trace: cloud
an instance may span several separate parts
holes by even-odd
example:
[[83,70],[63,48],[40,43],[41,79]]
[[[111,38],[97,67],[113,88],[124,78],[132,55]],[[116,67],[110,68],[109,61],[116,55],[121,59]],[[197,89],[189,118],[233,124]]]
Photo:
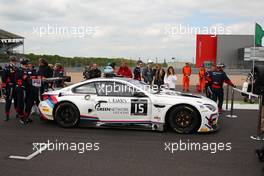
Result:
[[[77,0],[73,1],[67,0],[48,0],[44,1],[38,0],[17,0],[13,1],[3,0],[0,3],[0,16],[1,24],[0,28],[19,34],[26,37],[26,43],[25,48],[26,52],[32,52],[50,54],[58,54],[66,56],[91,56],[126,57],[137,59],[139,57],[153,58],[158,57],[162,59],[174,57],[184,60],[191,60],[195,55],[195,34],[179,34],[172,37],[167,35],[165,30],[166,26],[182,25],[192,27],[204,27],[211,28],[220,24],[224,26],[230,30],[232,34],[253,34],[255,21],[264,24],[261,19],[264,15],[262,8],[264,5],[264,1],[254,0],[249,1],[243,0],[235,0],[231,1],[223,0],[181,0],[177,1],[173,0],[141,0],[137,1],[123,0],[110,0],[106,1],[100,0],[95,1]],[[34,33],[34,27],[46,26],[53,25],[71,27],[98,27],[94,35],[81,38],[75,36],[53,35],[48,35],[41,37]]]

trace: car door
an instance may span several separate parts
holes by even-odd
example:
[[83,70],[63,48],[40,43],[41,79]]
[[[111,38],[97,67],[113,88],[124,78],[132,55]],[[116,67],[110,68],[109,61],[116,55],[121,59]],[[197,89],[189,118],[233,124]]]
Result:
[[96,99],[97,95],[95,87],[95,85],[92,81],[92,83],[88,83],[80,85],[72,89],[73,95],[75,95],[71,98],[72,100],[77,106],[80,112],[80,118],[83,120],[98,120],[97,113],[95,110]]
[[129,85],[116,81],[103,81],[101,82],[96,82],[95,85],[97,91],[97,95],[96,100],[97,103],[95,108],[100,121],[111,122],[117,122],[128,123],[139,122],[137,123],[150,121],[151,113],[150,99],[146,96],[142,97],[135,97],[133,89]]

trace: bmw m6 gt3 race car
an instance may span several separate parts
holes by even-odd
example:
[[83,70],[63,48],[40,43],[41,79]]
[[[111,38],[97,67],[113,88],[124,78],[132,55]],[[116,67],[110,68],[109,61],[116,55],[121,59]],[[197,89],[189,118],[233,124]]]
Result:
[[213,101],[203,96],[184,93],[164,89],[157,91],[144,83],[133,79],[117,78],[97,78],[77,83],[59,90],[47,92],[42,95],[43,101],[39,104],[39,108],[42,119],[51,120],[55,120],[61,127],[74,127],[82,123],[97,127],[141,127],[162,131],[165,129],[170,128],[179,133],[208,132],[217,130],[218,112],[217,104]]

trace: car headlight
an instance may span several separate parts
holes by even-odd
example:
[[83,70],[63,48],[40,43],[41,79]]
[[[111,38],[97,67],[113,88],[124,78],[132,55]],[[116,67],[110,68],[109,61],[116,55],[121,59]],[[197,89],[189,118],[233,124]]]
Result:
[[205,108],[206,107],[213,112],[216,110],[216,107],[210,104],[204,104]]

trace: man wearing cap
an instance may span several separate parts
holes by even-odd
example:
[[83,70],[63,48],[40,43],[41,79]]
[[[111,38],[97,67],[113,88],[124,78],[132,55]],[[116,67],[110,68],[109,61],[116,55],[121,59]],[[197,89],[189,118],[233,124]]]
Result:
[[190,78],[192,71],[190,66],[189,63],[186,63],[182,70],[183,76],[183,91],[189,91],[189,84]]
[[142,72],[142,76],[144,80],[144,82],[148,84],[148,85],[152,85],[153,78],[154,74],[152,73],[154,73],[152,67],[152,63],[154,63],[150,60],[149,59],[146,67],[147,68],[144,68]]
[[222,108],[224,96],[223,83],[225,83],[233,87],[236,87],[231,81],[223,70],[225,66],[223,65],[225,64],[217,64],[217,69],[216,71],[212,71],[211,79],[212,85],[211,84],[212,90],[212,94],[213,92],[212,98],[216,103],[218,100],[218,108],[220,113],[222,112]]
[[12,102],[13,99],[14,101],[14,106],[17,111],[17,97],[15,89],[16,87],[16,74],[18,70],[17,65],[16,67],[17,59],[15,56],[11,56],[9,57],[10,63],[3,69],[2,80],[2,92],[5,99],[5,114],[6,116],[5,121],[7,121],[9,120],[10,110]]

